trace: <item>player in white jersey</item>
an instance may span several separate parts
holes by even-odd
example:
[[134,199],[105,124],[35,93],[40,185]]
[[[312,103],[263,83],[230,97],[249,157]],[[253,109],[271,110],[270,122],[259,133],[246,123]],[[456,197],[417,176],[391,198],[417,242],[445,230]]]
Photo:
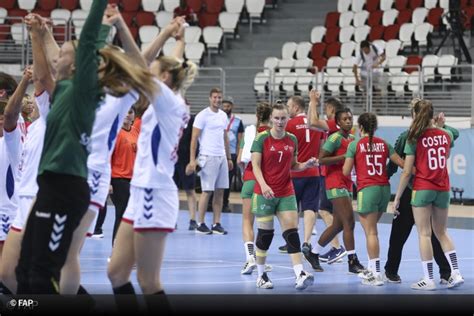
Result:
[[[5,106],[0,104],[0,188],[0,250],[1,266],[5,265],[3,255],[4,243],[18,208],[18,184],[20,176],[20,166],[22,147],[22,135],[19,121],[22,104],[22,100],[32,77],[32,70],[28,67],[24,72],[23,76],[17,88]],[[7,255],[6,259],[11,258]]]
[[88,210],[82,219],[78,228],[76,228],[66,261],[61,271],[60,288],[60,294],[77,294],[80,284],[80,268],[79,255],[86,236],[91,236],[93,231],[99,210],[104,207],[107,199],[111,177],[111,169],[110,160],[115,145],[116,137],[122,125],[123,121],[131,106],[137,102],[138,96],[137,92],[132,91],[121,97],[117,97],[107,94],[104,101],[98,106],[90,140],[90,153],[87,160],[88,172],[88,182],[90,190],[90,202]]
[[[143,116],[140,135],[137,146],[138,148],[131,185],[129,202],[118,231],[108,270],[108,274],[115,294],[135,294],[130,278],[133,263],[137,263],[137,277],[143,294],[157,294],[152,297],[145,296],[148,311],[152,313],[166,307],[162,305],[166,300],[160,278],[160,273],[167,233],[174,231],[179,209],[178,190],[173,180],[174,166],[177,159],[179,140],[189,119],[189,112],[184,100],[179,93],[189,87],[197,73],[197,66],[189,61],[182,61],[175,57],[164,56],[157,59],[151,66],[152,73],[160,80],[160,93]],[[161,39],[166,39],[172,35],[174,31],[179,30],[184,22],[175,20],[160,33]]]

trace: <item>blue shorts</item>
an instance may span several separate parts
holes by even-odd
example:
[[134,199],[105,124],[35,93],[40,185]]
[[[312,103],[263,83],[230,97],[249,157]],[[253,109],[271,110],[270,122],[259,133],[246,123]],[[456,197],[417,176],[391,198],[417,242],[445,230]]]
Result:
[[189,190],[194,190],[196,185],[196,175],[197,174],[193,173],[190,175],[186,175],[185,171],[186,167],[187,164],[180,162],[176,162],[175,167],[174,180],[178,188],[181,189],[188,191]]
[[320,202],[319,209],[322,210],[332,213],[333,211],[333,209],[332,202],[327,198],[325,184],[325,177],[321,176],[320,179],[320,195],[319,193],[320,198]]
[[312,210],[317,213],[319,209],[320,189],[320,181],[319,177],[304,177],[300,178],[294,178],[292,179],[295,191],[298,208],[301,211],[308,210]]

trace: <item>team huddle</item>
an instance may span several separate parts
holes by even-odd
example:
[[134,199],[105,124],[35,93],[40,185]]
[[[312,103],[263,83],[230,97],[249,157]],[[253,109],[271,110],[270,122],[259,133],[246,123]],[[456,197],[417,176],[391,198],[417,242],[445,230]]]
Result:
[[[79,256],[86,236],[92,234],[97,213],[106,204],[111,176],[111,158],[122,123],[130,113],[137,115],[134,126],[139,129],[136,158],[130,183],[130,198],[116,233],[107,272],[115,294],[135,294],[130,278],[132,270],[136,264],[138,282],[143,294],[156,294],[145,298],[149,311],[158,311],[157,299],[166,297],[160,279],[166,236],[175,229],[179,210],[178,189],[173,179],[179,141],[191,117],[183,95],[197,75],[197,65],[183,59],[185,21],[180,17],[174,19],[143,52],[138,49],[117,7],[104,0],[94,0],[79,40],[67,42],[59,48],[43,18],[33,13],[24,18],[32,40],[33,66],[27,68],[16,89],[0,88],[13,91],[7,101],[1,101],[0,173],[1,259],[0,275],[4,293],[25,294],[74,294],[87,292],[80,284]],[[241,142],[237,162],[244,170],[241,196],[243,200],[242,228],[246,258],[241,274],[251,274],[255,268],[258,272],[256,287],[268,289],[273,288],[266,259],[274,234],[274,215],[278,218],[286,244],[283,248],[290,256],[295,276],[295,289],[302,290],[313,284],[314,276],[303,268],[303,256],[315,271],[323,272],[320,261],[335,262],[347,254],[349,272],[360,276],[364,285],[382,285],[386,282],[401,282],[397,273],[401,255],[389,254],[385,274],[381,273],[377,223],[387,208],[390,198],[389,177],[399,166],[403,171],[394,203],[395,214],[412,213],[418,230],[424,275],[422,280],[412,285],[412,289],[431,290],[436,288],[433,275],[433,252],[444,254],[445,262],[438,263],[447,287],[460,286],[464,281],[458,268],[455,248],[446,230],[449,202],[449,179],[446,162],[458,132],[444,124],[443,115],[435,116],[431,101],[419,99],[412,101],[413,123],[408,131],[401,135],[395,147],[375,135],[378,120],[374,113],[363,113],[358,119],[360,138],[353,137],[353,113],[336,98],[325,100],[326,120],[319,117],[319,93],[311,90],[308,114],[302,97],[290,97],[287,105],[261,103],[256,106],[257,125],[247,127],[245,139]],[[200,163],[204,194],[228,186],[227,172],[234,167],[222,147],[216,153],[202,151],[196,158],[196,144],[192,144],[188,173],[194,173]],[[359,262],[354,245],[353,177],[357,188],[357,211],[367,239],[368,270]],[[19,114],[22,100],[31,81],[34,85],[36,105],[32,122],[26,129]],[[319,210],[324,210],[327,227],[315,245],[311,245],[311,233]],[[157,56],[166,41],[172,36],[178,41],[173,56]],[[124,49],[105,43],[112,26],[116,28]],[[304,213],[304,240],[302,244],[298,230],[298,209]],[[394,252],[400,251],[408,235],[392,237],[402,245],[389,244]],[[206,174],[204,165],[223,165],[218,173]],[[206,200],[200,210],[200,227],[206,234],[209,229],[203,223]],[[217,217],[211,230],[224,234]],[[330,242],[333,247],[327,254],[319,254]],[[138,301],[128,300],[123,307],[128,309]],[[201,118],[196,118],[193,127],[202,128]],[[338,235],[342,230],[344,247],[339,244]],[[220,141],[228,143],[225,129]],[[193,135],[193,143],[204,138]],[[252,229],[256,218],[257,233]],[[432,244],[432,231],[437,243]],[[222,116],[219,109],[212,112]]]

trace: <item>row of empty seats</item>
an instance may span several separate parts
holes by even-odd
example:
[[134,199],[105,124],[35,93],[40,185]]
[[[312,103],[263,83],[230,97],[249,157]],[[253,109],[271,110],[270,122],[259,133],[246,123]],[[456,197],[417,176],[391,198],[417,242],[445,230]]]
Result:
[[[255,77],[254,82],[254,88],[256,92],[261,94],[266,93],[270,88],[275,92],[281,91],[291,94],[298,92],[306,96],[310,88],[318,88],[320,91],[325,88],[332,93],[338,93],[341,89],[351,95],[356,94],[356,84],[354,76],[352,72],[353,58],[349,58],[343,60],[339,57],[333,57],[328,64],[330,65],[325,72],[319,72],[315,74],[308,72],[281,73],[274,73],[272,78],[270,72],[266,71],[258,73]],[[453,66],[457,64],[457,59],[452,55],[443,55],[439,57],[435,55],[428,55],[422,58],[419,56],[398,56],[392,59],[389,67],[389,71],[383,74],[382,79],[382,83],[387,85],[391,91],[398,95],[403,93],[407,90],[413,92],[417,92],[420,90],[421,80],[425,81],[434,80],[438,74],[442,79],[447,80],[452,79]],[[421,62],[421,64],[412,64]]]

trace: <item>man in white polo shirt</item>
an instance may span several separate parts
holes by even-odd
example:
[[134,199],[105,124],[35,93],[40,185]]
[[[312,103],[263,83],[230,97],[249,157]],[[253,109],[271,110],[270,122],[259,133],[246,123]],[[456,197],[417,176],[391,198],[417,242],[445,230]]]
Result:
[[[200,173],[202,193],[199,200],[199,223],[195,233],[208,234],[216,233],[219,234],[227,234],[220,222],[223,200],[224,189],[229,187],[228,171],[233,169],[233,165],[229,148],[229,142],[227,134],[227,115],[223,111],[219,109],[222,101],[222,94],[221,90],[217,88],[211,89],[209,98],[210,106],[198,113],[194,120],[190,150],[190,161],[186,169],[186,173],[189,174],[196,171],[197,164],[201,169]],[[209,198],[213,192],[213,212],[214,216],[213,220],[212,231],[207,227],[204,221]],[[199,156],[196,161],[196,152],[198,139],[199,141]]]

